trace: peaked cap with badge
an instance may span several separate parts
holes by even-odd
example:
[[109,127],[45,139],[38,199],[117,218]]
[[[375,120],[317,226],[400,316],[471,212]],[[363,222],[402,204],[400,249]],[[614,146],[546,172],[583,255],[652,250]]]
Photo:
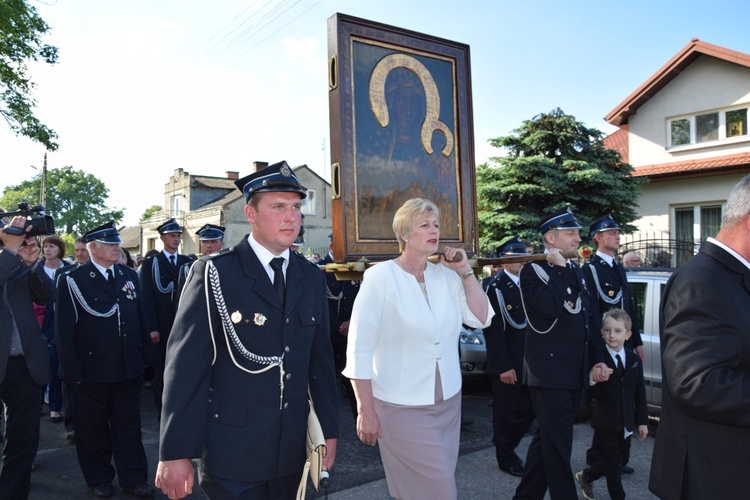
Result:
[[92,242],[94,241],[109,244],[118,244],[122,243],[119,233],[112,220],[101,226],[93,229],[84,234],[83,237],[86,243]]
[[602,232],[614,230],[621,230],[617,223],[614,219],[611,214],[607,214],[594,221],[591,225],[589,229],[589,238],[592,239],[597,232]]
[[497,249],[497,257],[500,257],[504,255],[527,255],[526,247],[522,240],[519,236],[514,236],[504,239],[500,244]]
[[176,233],[182,233],[183,231],[182,227],[180,226],[174,218],[172,218],[162,224],[156,228],[159,234]]
[[307,197],[307,189],[299,183],[298,179],[290,167],[284,160],[257,171],[236,181],[235,185],[245,195],[246,204],[254,194],[265,192],[294,192],[299,194],[302,200]]
[[220,240],[224,238],[224,234],[226,229],[225,227],[211,224],[206,224],[196,231],[200,238],[200,241]]
[[542,234],[544,234],[550,230],[555,229],[582,229],[576,218],[570,206],[566,206],[541,220],[537,230]]

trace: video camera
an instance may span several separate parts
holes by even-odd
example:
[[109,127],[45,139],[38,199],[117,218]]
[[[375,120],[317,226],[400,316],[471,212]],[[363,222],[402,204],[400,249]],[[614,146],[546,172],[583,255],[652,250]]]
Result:
[[[24,216],[29,218],[25,223],[24,228],[8,225],[0,221],[0,225],[4,230],[5,233],[17,236],[25,235],[34,236],[55,234],[54,219],[50,216],[45,214],[46,209],[44,205],[36,205],[30,208],[28,203],[18,203],[18,211],[12,212],[4,212],[0,213],[0,217],[8,217],[9,219],[15,216]],[[28,227],[32,227],[30,231],[26,232]]]

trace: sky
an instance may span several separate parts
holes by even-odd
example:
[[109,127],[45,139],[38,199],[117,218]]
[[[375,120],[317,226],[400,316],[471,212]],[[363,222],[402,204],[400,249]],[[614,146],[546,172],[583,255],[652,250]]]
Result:
[[[509,134],[527,120],[558,107],[587,125],[611,134],[615,129],[602,118],[694,38],[750,54],[750,36],[737,20],[750,18],[750,2],[743,0],[712,2],[688,0],[523,0],[446,1],[442,0],[126,0],[28,0],[52,29],[43,41],[59,47],[58,65],[31,64],[37,117],[59,134],[59,150],[48,154],[48,169],[70,166],[100,178],[110,190],[107,206],[125,210],[124,224],[134,225],[147,207],[164,204],[164,186],[177,168],[196,175],[224,176],[227,170],[250,174],[253,161],[286,161],[293,166],[305,164],[330,181],[327,58],[327,19],[338,12],[470,45],[475,154],[476,165],[502,153],[488,144],[489,139]],[[0,121],[0,190],[38,175],[45,152],[43,146],[15,135]]]

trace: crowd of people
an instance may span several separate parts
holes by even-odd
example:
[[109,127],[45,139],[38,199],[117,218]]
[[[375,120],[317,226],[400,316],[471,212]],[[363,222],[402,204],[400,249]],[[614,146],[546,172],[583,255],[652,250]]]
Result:
[[[319,268],[334,261],[331,254],[313,263],[294,250],[302,225],[301,204],[307,192],[284,161],[235,181],[246,201],[244,212],[252,231],[236,245],[224,250],[224,227],[207,224],[198,231],[203,258],[194,260],[178,253],[183,229],[174,218],[157,227],[164,248],[136,262],[124,249],[113,221],[91,229],[75,242],[75,262],[65,262],[65,241],[52,234],[40,240],[27,234],[25,216],[2,221],[0,259],[0,397],[4,410],[0,499],[27,499],[39,437],[38,419],[45,400],[53,423],[64,422],[75,447],[84,482],[97,498],[113,497],[115,477],[124,494],[149,498],[157,487],[172,500],[192,494],[196,479],[209,499],[292,499],[303,490],[308,413],[313,405],[325,438],[324,472],[335,467],[339,423],[337,398],[342,389],[349,396],[358,438],[366,445],[379,447],[390,496],[403,499],[456,499],[459,495],[455,480],[461,425],[461,375],[457,346],[461,325],[484,329],[492,394],[492,441],[499,470],[521,478],[513,498],[524,499],[595,499],[594,482],[604,476],[609,498],[625,498],[621,475],[627,472],[632,436],[642,441],[649,434],[643,368],[645,356],[625,270],[640,264],[632,252],[619,257],[621,229],[612,214],[604,214],[587,229],[596,253],[579,267],[577,254],[582,226],[568,205],[541,218],[537,229],[545,254],[534,257],[531,243],[513,235],[498,244],[491,276],[480,283],[462,248],[440,245],[440,209],[428,199],[409,199],[398,209],[391,224],[400,248],[398,257],[369,268],[361,281],[339,281]],[[650,488],[661,499],[741,498],[748,490],[749,455],[743,445],[750,422],[750,366],[746,331],[750,277],[750,175],[741,180],[730,194],[719,234],[703,243],[699,255],[675,272],[662,295],[661,328],[664,379],[662,427],[654,447]],[[157,471],[152,487],[141,435],[140,400],[147,366],[152,367],[154,396],[161,428]],[[592,400],[594,436],[583,468],[575,472],[571,463],[574,420],[584,394]],[[534,432],[524,461],[516,448],[530,428]],[[440,251],[437,264],[427,259]]]

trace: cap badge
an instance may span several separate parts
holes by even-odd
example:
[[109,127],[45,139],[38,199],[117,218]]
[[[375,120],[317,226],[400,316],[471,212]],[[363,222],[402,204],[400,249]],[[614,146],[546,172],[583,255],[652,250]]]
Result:
[[280,174],[285,177],[290,177],[292,176],[292,172],[288,165],[284,164],[285,165],[282,165],[279,171]]

